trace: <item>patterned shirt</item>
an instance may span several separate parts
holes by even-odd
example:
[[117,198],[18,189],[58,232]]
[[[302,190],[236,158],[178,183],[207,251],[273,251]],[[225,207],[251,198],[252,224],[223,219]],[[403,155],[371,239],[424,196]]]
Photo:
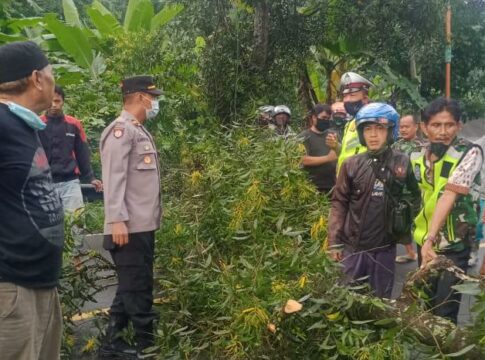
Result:
[[483,153],[480,147],[474,146],[466,154],[451,175],[445,188],[446,190],[450,190],[458,194],[467,195],[472,187],[475,178],[482,168],[483,160]]
[[420,152],[422,148],[426,146],[426,142],[421,139],[417,136],[414,139],[410,140],[406,140],[402,138],[398,139],[392,146],[393,149],[403,153],[409,156],[411,153],[416,152]]

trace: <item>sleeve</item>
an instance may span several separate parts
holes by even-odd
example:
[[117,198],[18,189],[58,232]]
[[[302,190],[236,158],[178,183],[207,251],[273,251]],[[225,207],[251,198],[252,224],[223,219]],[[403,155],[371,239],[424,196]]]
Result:
[[341,169],[338,175],[331,202],[331,206],[328,225],[328,243],[330,247],[342,244],[342,238],[344,230],[344,226],[349,207],[350,197],[350,179],[348,175],[348,161],[345,161],[342,165]]
[[421,194],[418,183],[414,175],[411,162],[409,160],[408,165],[406,181],[406,189],[409,191],[413,214],[414,216],[417,215],[421,207]]
[[79,120],[76,124],[77,126],[77,132],[75,140],[75,145],[74,149],[77,163],[82,177],[89,182],[94,181],[94,175],[91,167],[90,160],[90,150],[85,132]]
[[467,195],[469,192],[473,182],[477,175],[481,170],[483,162],[483,153],[479,146],[473,146],[464,156],[449,178],[445,189],[449,190],[461,195]]
[[102,178],[104,189],[104,196],[105,218],[106,223],[120,222],[129,220],[129,216],[125,200],[129,159],[129,155],[132,148],[132,137],[126,129],[117,125],[104,134],[102,136],[100,144],[102,169]]

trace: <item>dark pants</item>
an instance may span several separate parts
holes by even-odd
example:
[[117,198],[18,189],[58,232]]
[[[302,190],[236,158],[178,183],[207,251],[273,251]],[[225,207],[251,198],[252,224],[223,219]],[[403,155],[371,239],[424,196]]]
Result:
[[367,277],[365,281],[369,283],[376,296],[382,298],[390,298],[392,293],[395,267],[396,246],[392,245],[382,249],[369,251],[352,251],[349,249],[344,249],[342,262],[347,283],[353,282],[360,278]]
[[133,233],[129,234],[129,243],[121,247],[115,246],[110,248],[109,243],[112,237],[107,235],[105,238],[105,248],[108,247],[115,265],[118,278],[118,288],[110,310],[110,316],[123,323],[127,323],[131,319],[136,334],[143,336],[144,333],[152,332],[153,320],[157,317],[152,310],[153,300],[153,268],[154,246],[154,231],[147,232]]
[[[426,292],[429,298],[428,305],[434,315],[440,316],[450,320],[456,324],[462,295],[451,287],[457,285],[460,281],[454,274],[444,270],[440,275],[429,280]],[[462,251],[454,253],[440,253],[437,255],[443,255],[447,258],[453,261],[456,266],[462,269],[466,274],[470,252],[470,247]],[[418,245],[418,264],[421,265],[421,247]]]

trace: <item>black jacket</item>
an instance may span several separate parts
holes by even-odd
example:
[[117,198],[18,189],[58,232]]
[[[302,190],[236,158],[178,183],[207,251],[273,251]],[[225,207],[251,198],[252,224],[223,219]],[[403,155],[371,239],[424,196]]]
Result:
[[57,285],[61,270],[62,252],[64,237],[64,219],[61,201],[54,188],[46,155],[39,141],[37,131],[32,129],[20,118],[10,112],[6,105],[0,104],[0,234],[0,281],[7,281],[29,288],[52,288]]
[[54,182],[63,182],[79,178],[80,176],[88,182],[94,180],[93,172],[90,163],[90,150],[87,141],[86,135],[79,120],[73,117],[66,115],[60,116],[41,116],[42,120],[48,125],[43,131],[39,131],[39,137],[46,153],[51,170]]
[[[393,243],[392,235],[387,237],[384,244],[374,244],[371,239],[362,239],[361,236],[365,222],[365,218],[369,211],[369,204],[376,179],[376,171],[371,163],[375,162],[379,164],[379,168],[385,168],[384,173],[378,175],[380,179],[387,179],[394,178],[394,181],[386,183],[387,188],[394,198],[399,198],[405,187],[410,191],[413,204],[419,206],[420,192],[416,181],[414,177],[408,156],[397,151],[389,149],[376,160],[368,153],[359,154],[351,157],[344,162],[338,176],[332,199],[332,203],[328,228],[329,234],[329,246],[343,244],[355,250],[366,250]],[[384,194],[384,215],[389,213],[388,207],[392,205],[387,190]],[[390,219],[385,215],[381,219],[384,229]]]

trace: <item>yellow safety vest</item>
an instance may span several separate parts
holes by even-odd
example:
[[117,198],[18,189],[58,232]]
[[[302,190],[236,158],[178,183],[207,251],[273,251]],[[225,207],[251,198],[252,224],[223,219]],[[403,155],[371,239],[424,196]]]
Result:
[[337,169],[337,176],[341,166],[345,159],[349,157],[357,154],[366,152],[367,148],[361,145],[359,139],[356,127],[356,122],[354,118],[345,127],[343,136],[342,141],[341,150],[338,158]]
[[[439,198],[443,192],[449,177],[456,168],[460,160],[466,152],[466,148],[459,152],[455,147],[451,146],[443,157],[438,161],[434,163],[433,176],[433,183],[429,182],[426,176],[425,150],[411,154],[411,161],[413,168],[414,174],[421,190],[422,206],[420,211],[414,221],[415,228],[414,233],[414,239],[416,243],[422,246],[428,234],[429,226]],[[465,216],[474,212],[470,195],[458,197],[453,209],[448,216],[445,223],[437,237],[438,244],[436,247],[438,251],[451,250],[459,251],[465,248],[461,238],[455,233],[457,222],[465,223]]]

